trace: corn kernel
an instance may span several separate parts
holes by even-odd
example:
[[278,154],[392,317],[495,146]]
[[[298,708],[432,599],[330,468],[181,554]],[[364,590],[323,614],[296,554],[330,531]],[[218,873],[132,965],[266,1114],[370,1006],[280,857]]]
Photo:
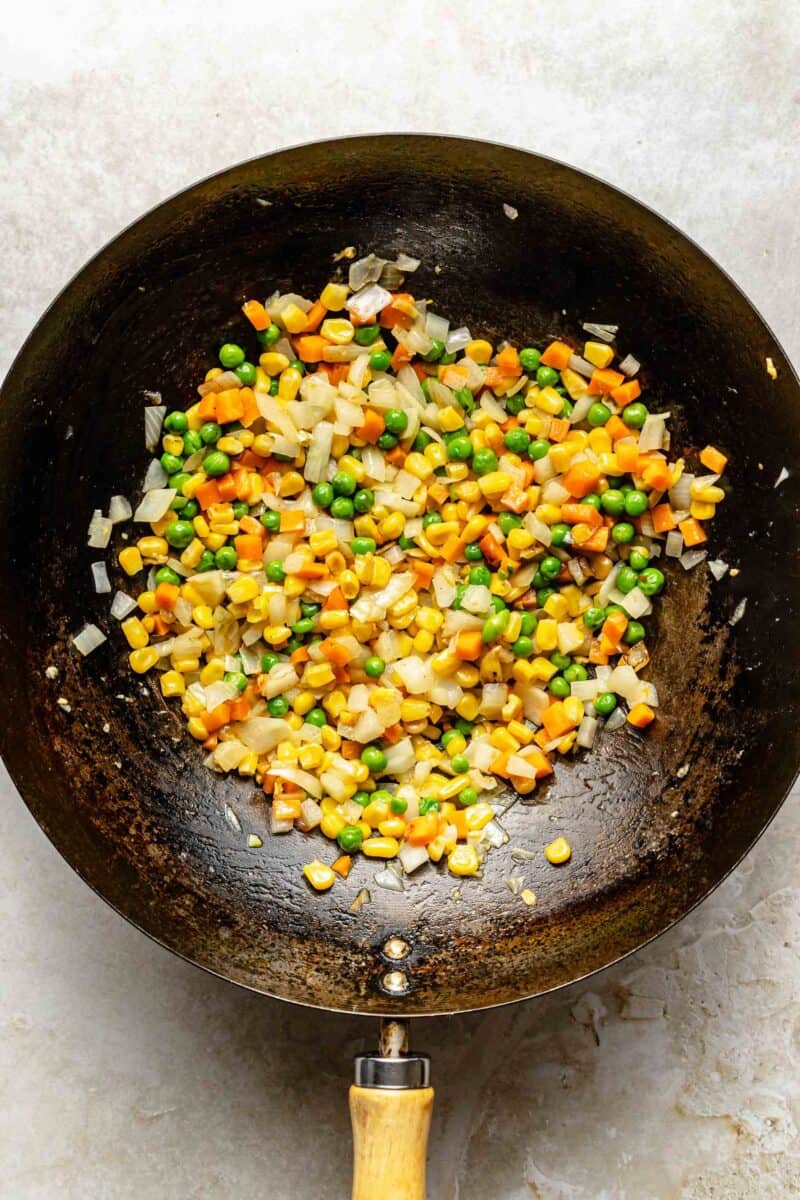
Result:
[[235,579],[226,589],[226,593],[230,600],[235,604],[245,604],[249,602],[259,595],[260,588],[256,580],[248,577]]
[[433,465],[427,457],[419,452],[411,452],[406,458],[404,465],[404,469],[411,474],[423,481],[427,480],[432,476],[434,469]]
[[206,605],[198,605],[193,609],[192,616],[193,623],[203,629],[212,629],[214,625],[214,619],[213,612],[210,606]]
[[446,783],[439,788],[439,797],[442,799],[449,799],[456,795],[466,787],[470,785],[471,780],[469,774],[462,774],[449,779]]
[[511,644],[517,640],[521,634],[522,620],[522,614],[518,611],[512,611],[505,629],[502,634],[502,640],[507,643]]
[[598,455],[611,453],[613,449],[613,445],[611,437],[604,428],[596,428],[591,430],[588,436],[588,443],[593,452]]
[[519,551],[525,550],[531,547],[535,541],[533,537],[525,528],[512,528],[507,536],[507,544],[510,550]]
[[444,432],[453,432],[464,427],[464,418],[463,413],[450,404],[439,410],[439,427]]
[[305,313],[299,306],[294,303],[289,303],[284,307],[280,313],[280,320],[288,332],[294,334],[302,332],[307,323],[307,317]]
[[332,529],[329,529],[312,532],[309,537],[309,546],[315,556],[322,557],[329,553],[337,548],[338,543],[336,535]]
[[533,733],[521,720],[511,719],[507,727],[510,735],[523,746],[529,745],[533,739]]
[[571,856],[571,848],[568,843],[563,837],[559,837],[546,846],[544,853],[546,858],[551,864],[558,865],[567,862]]
[[358,596],[360,589],[360,583],[358,578],[352,570],[343,570],[338,579],[338,585],[342,593],[346,599],[351,600]]
[[549,458],[555,471],[559,473],[566,471],[570,464],[572,458],[577,451],[577,449],[565,443],[553,445],[549,453]]
[[493,353],[493,348],[490,342],[484,339],[474,339],[466,345],[464,353],[475,362],[480,365],[485,365],[489,363]]
[[372,837],[367,839],[362,843],[361,850],[368,857],[375,858],[390,859],[395,857],[399,850],[399,843],[395,837]]
[[285,718],[289,728],[295,732],[298,732],[303,727],[303,718],[293,712],[289,712]]
[[304,592],[306,588],[306,584],[304,580],[298,576],[294,575],[287,575],[283,584],[283,589],[284,595],[288,598],[299,598]]
[[402,839],[405,833],[406,827],[405,822],[401,816],[392,815],[378,825],[378,832],[383,837],[395,839]]
[[137,543],[137,547],[142,557],[146,560],[150,560],[161,561],[165,560],[169,552],[168,542],[160,536],[144,536]]
[[198,565],[203,554],[205,548],[200,540],[195,538],[181,554],[180,559],[181,563],[188,568],[192,569]]
[[128,576],[133,576],[140,572],[143,568],[142,556],[138,548],[133,546],[129,546],[122,550],[118,557],[119,564]]
[[313,692],[306,690],[299,693],[295,698],[292,705],[294,712],[303,716],[309,712],[316,704],[316,698]]
[[350,320],[343,318],[328,318],[322,322],[320,329],[320,335],[337,345],[345,345],[353,342],[354,332],[354,327]]
[[143,648],[147,646],[149,642],[149,636],[139,617],[132,616],[121,623],[121,629],[130,647],[135,650]]
[[[258,755],[254,752],[250,752],[241,760],[237,768],[237,774],[244,776],[251,776],[255,774],[258,767]],[[257,842],[253,840],[258,835],[250,834],[248,840],[248,844],[251,848],[255,848],[257,844],[262,844],[259,838]]]
[[208,730],[199,716],[193,716],[189,719],[187,727],[190,736],[199,741],[205,741],[208,736]]
[[466,720],[471,721],[475,720],[479,712],[480,706],[480,702],[474,693],[466,693],[459,702],[456,707],[456,711],[460,716]]
[[325,287],[320,296],[320,301],[327,310],[334,311],[339,311],[344,307],[349,291],[347,285],[330,282]]
[[508,698],[501,711],[502,720],[508,723],[518,723],[518,718],[521,718],[523,711],[522,701],[518,695],[512,693]]
[[550,617],[557,621],[563,620],[568,615],[568,601],[558,592],[554,592],[545,602],[544,609]]
[[224,661],[220,658],[214,658],[204,667],[200,673],[200,682],[205,687],[222,680],[225,673]]
[[417,607],[418,601],[418,596],[415,590],[411,590],[387,610],[390,617],[401,618],[409,615],[413,615]]
[[425,630],[420,630],[415,636],[413,640],[413,649],[416,654],[427,654],[432,649],[434,642],[434,635]]
[[499,471],[493,471],[482,476],[478,481],[479,488],[484,497],[488,499],[497,499],[503,495],[511,486],[512,482],[512,477],[505,472]]
[[326,891],[330,889],[335,881],[336,875],[332,869],[318,860],[314,860],[303,867],[303,874],[308,883],[317,891]]
[[402,513],[398,512],[394,512],[380,522],[379,528],[382,539],[387,541],[396,539],[401,535],[405,527],[406,519]]
[[159,654],[156,648],[151,646],[147,646],[132,650],[129,656],[129,662],[132,669],[137,673],[143,674],[154,666],[159,660]]
[[718,486],[712,485],[706,485],[699,488],[693,484],[690,490],[691,499],[705,504],[715,505],[721,502],[725,499],[725,493],[723,489]]
[[199,658],[195,657],[187,657],[175,658],[173,655],[170,660],[174,669],[182,674],[187,674],[192,672],[199,671],[200,663]]
[[298,755],[298,763],[301,768],[305,770],[312,770],[318,768],[322,763],[324,756],[324,751],[320,745],[312,744],[308,744],[299,748]]
[[183,440],[182,436],[174,434],[165,434],[162,441],[164,451],[174,456],[182,455],[183,451]]
[[303,491],[306,485],[303,476],[295,471],[289,471],[281,477],[279,488],[279,496],[286,498],[298,495]]
[[464,820],[468,830],[473,832],[481,829],[492,820],[494,816],[494,812],[490,805],[483,801],[481,801],[467,809]]
[[693,499],[690,504],[690,516],[698,520],[708,520],[713,519],[716,513],[716,505],[702,502]]
[[601,369],[605,369],[612,361],[614,357],[614,353],[611,347],[605,343],[594,341],[586,341],[584,346],[583,357],[594,366]]
[[382,588],[388,584],[391,577],[391,566],[383,557],[377,556],[373,559],[372,566],[372,576],[371,583],[373,587]]
[[317,689],[325,686],[330,683],[334,682],[335,678],[334,673],[329,663],[313,663],[306,666],[304,674],[304,683],[311,689]]
[[459,533],[459,525],[457,521],[445,521],[431,525],[427,530],[427,539],[430,545],[434,547],[442,546],[450,537]]
[[467,877],[477,875],[479,868],[479,862],[476,849],[470,845],[458,845],[448,855],[447,862],[449,871],[454,875],[460,877]]
[[332,812],[324,815],[320,825],[321,832],[328,838],[335,839],[344,827],[346,822],[339,812]]
[[409,723],[426,719],[429,716],[431,707],[427,701],[408,698],[402,701],[400,707],[400,715],[402,721]]
[[205,539],[206,548],[213,552],[219,549],[226,544],[227,538],[225,534],[216,533],[209,532]]
[[283,354],[273,351],[269,351],[260,355],[259,360],[259,364],[271,378],[278,375],[289,366],[289,359]]
[[490,742],[496,748],[504,752],[513,753],[520,749],[520,744],[509,732],[506,728],[500,727],[496,727],[490,736]]
[[[545,682],[549,681],[557,672],[558,668],[551,662],[547,659],[542,657],[537,657],[530,664],[533,670],[533,678]],[[555,621],[549,624],[556,625]],[[548,641],[550,639],[548,634]]]
[[170,670],[162,674],[159,681],[162,694],[165,697],[181,696],[185,693],[186,687],[185,681],[183,675],[175,670]]

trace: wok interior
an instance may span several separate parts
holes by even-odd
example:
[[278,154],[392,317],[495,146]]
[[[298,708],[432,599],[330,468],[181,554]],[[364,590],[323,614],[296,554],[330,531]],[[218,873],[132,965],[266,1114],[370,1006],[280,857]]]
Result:
[[[295,1001],[367,1012],[436,1013],[500,1003],[558,986],[609,962],[661,931],[730,870],[777,809],[798,764],[797,543],[798,487],[793,479],[773,490],[780,469],[800,459],[797,383],[769,331],[724,275],[676,231],[623,195],[566,167],[511,149],[449,139],[388,136],[314,145],[257,160],[190,189],[140,220],[90,263],[39,324],[4,386],[0,414],[0,536],[5,567],[0,581],[0,634],[3,648],[2,753],[30,809],[63,854],[104,897],[149,934],[203,966],[253,988]],[[455,324],[524,345],[564,334],[579,339],[583,319],[620,324],[619,347],[643,359],[650,409],[672,411],[673,446],[716,444],[731,454],[731,494],[712,527],[711,552],[742,568],[739,576],[711,585],[705,567],[686,575],[674,564],[651,642],[656,654],[649,670],[662,698],[661,719],[647,736],[627,728],[602,738],[591,753],[557,763],[554,778],[504,818],[512,846],[534,850],[533,861],[513,865],[507,848],[490,854],[483,882],[460,881],[461,901],[445,868],[426,870],[402,896],[374,887],[375,863],[358,859],[349,880],[320,898],[302,880],[301,865],[325,849],[318,835],[269,837],[267,807],[250,781],[213,777],[152,684],[130,676],[123,642],[91,584],[89,562],[106,555],[85,548],[88,517],[117,491],[134,498],[148,460],[143,441],[143,391],[159,389],[170,409],[189,403],[221,340],[244,338],[240,302],[278,287],[312,294],[329,278],[334,253],[349,244],[389,256],[401,249],[424,260],[412,286]],[[399,931],[411,945],[408,995],[390,997],[382,988],[384,939]],[[68,643],[86,619],[112,633],[105,646],[83,661]],[[540,848],[560,833],[573,845],[573,861],[558,871],[545,862]],[[505,886],[512,869],[524,876],[538,903],[529,909]],[[746,616],[732,633],[727,621],[740,597],[748,596]],[[357,915],[348,910],[362,885],[372,897]],[[245,848],[251,830],[265,840],[260,852]],[[779,366],[775,383],[763,369],[766,354]],[[113,565],[114,584],[136,592]],[[58,666],[59,680],[46,680],[45,666]]]

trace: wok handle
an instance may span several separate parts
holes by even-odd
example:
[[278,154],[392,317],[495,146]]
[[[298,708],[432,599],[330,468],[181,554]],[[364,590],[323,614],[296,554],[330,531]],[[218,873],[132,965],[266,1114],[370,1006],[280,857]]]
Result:
[[351,1087],[349,1099],[353,1136],[354,1158],[352,1200],[425,1200],[427,1148],[434,1093],[430,1085],[430,1063],[427,1056],[408,1054],[407,1049],[407,1023],[387,1020],[382,1027],[380,1054],[357,1056],[355,1064],[355,1084]]
[[400,1090],[361,1087],[354,1085],[350,1089],[350,1108],[353,1134],[354,1160],[352,1200],[426,1200],[426,1163],[428,1139],[434,1093],[431,1087]]

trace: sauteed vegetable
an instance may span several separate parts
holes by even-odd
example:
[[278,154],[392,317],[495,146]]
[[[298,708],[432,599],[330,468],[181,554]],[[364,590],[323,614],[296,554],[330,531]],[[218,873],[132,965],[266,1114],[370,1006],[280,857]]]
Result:
[[[158,670],[161,694],[178,702],[211,770],[252,777],[271,800],[272,832],[319,830],[335,847],[304,867],[309,884],[321,892],[349,873],[355,855],[399,862],[406,873],[444,859],[454,876],[477,876],[489,849],[506,841],[494,799],[503,783],[524,796],[552,772],[554,758],[590,748],[601,729],[646,728],[656,719],[659,694],[641,674],[650,660],[648,621],[668,583],[667,557],[689,568],[705,558],[706,527],[726,493],[718,484],[728,460],[716,447],[705,447],[695,472],[669,453],[668,412],[650,413],[633,356],[615,361],[615,327],[594,325],[578,350],[561,339],[542,346],[495,343],[437,315],[433,304],[402,288],[419,263],[402,255],[393,263],[371,255],[351,264],[347,282],[328,282],[314,302],[293,293],[246,301],[239,340],[224,343],[187,411],[150,406],[145,417],[149,445],[160,448],[133,519],[150,530],[117,554],[125,574],[148,579],[135,602],[114,598],[134,673]],[[112,520],[95,513],[92,545],[107,544]],[[561,837],[544,851],[554,865],[570,859],[570,845]],[[379,884],[402,887],[395,862],[379,871]]]

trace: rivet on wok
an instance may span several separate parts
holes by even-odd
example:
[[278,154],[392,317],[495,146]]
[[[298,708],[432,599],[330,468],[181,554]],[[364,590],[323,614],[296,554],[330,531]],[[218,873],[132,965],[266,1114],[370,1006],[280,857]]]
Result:
[[409,987],[408,977],[405,971],[399,970],[394,970],[385,973],[381,981],[383,988],[388,992],[392,994],[401,994],[407,991]]
[[401,937],[397,936],[393,936],[388,939],[384,945],[383,950],[383,954],[388,958],[395,961],[399,961],[407,958],[411,951],[410,945]]

